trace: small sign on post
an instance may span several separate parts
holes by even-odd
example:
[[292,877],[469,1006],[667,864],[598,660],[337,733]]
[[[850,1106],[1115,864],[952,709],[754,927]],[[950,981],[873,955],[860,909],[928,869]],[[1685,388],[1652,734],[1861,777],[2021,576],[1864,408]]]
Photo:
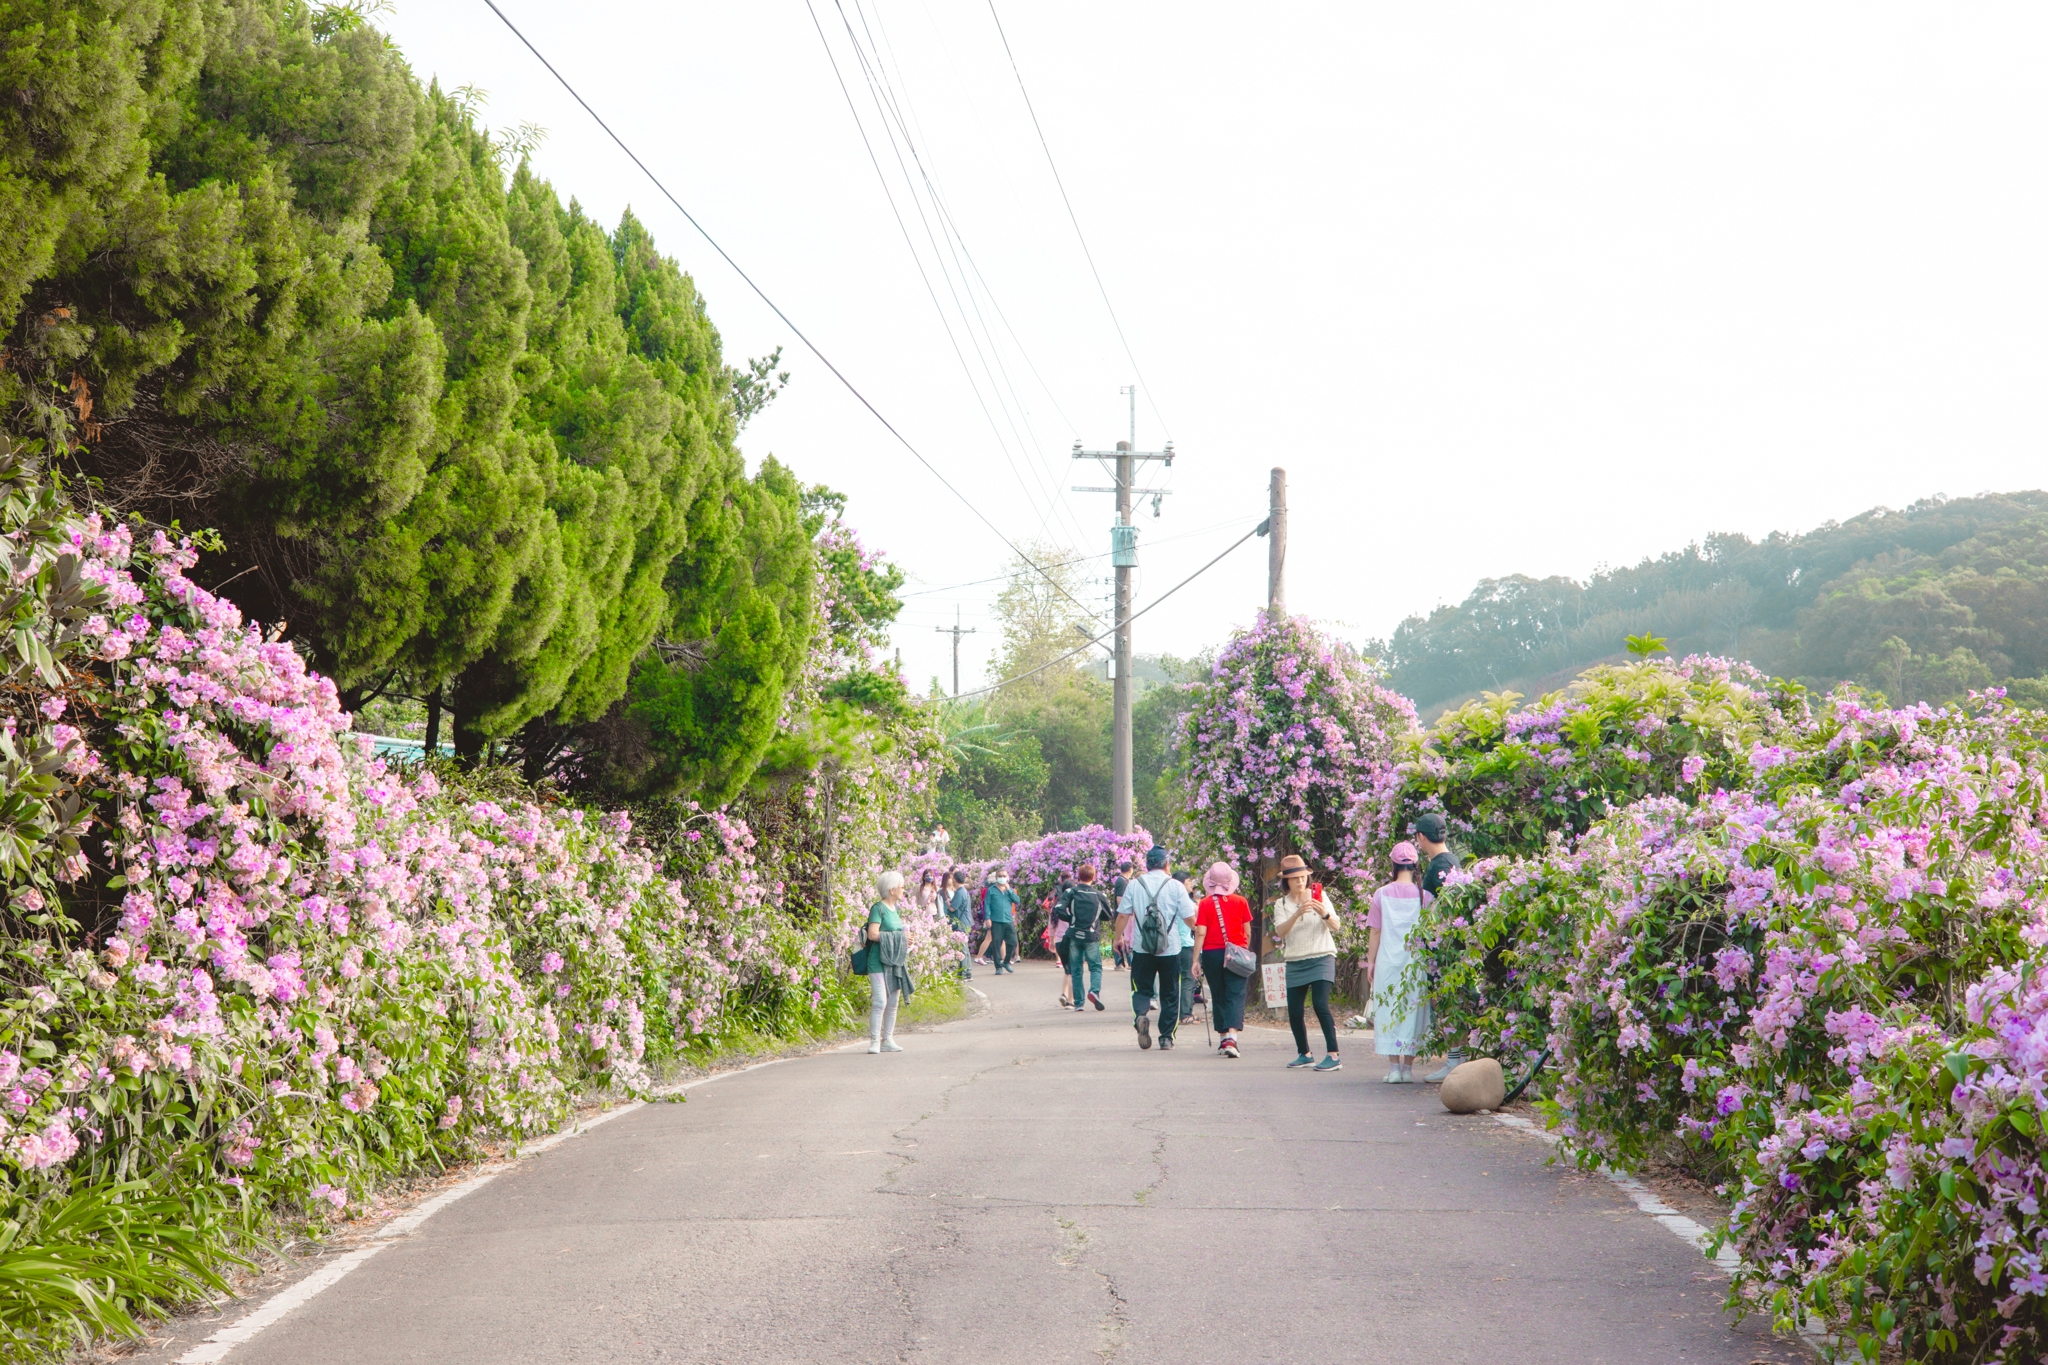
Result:
[[1267,1008],[1276,1009],[1286,1007],[1286,967],[1284,963],[1264,964],[1262,971],[1265,1004]]

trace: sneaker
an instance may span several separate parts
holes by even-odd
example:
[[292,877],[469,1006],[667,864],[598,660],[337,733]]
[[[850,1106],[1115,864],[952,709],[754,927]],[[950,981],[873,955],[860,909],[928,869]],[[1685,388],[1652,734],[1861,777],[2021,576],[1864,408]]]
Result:
[[1352,1017],[1346,1021],[1346,1027],[1352,1029],[1366,1029],[1372,1027],[1374,1021],[1371,1016],[1360,1014]]
[[1221,1052],[1223,1056],[1235,1059],[1240,1057],[1237,1041],[1233,1039],[1227,1039],[1221,1046]]
[[1085,1012],[1085,1006],[1081,1005],[1076,1005],[1072,1008],[1077,1012]]
[[1153,1045],[1153,1040],[1151,1032],[1151,1021],[1149,1015],[1137,1017],[1134,1026],[1138,1035],[1139,1045],[1142,1050],[1149,1050]]
[[1100,1011],[1106,1009],[1097,991],[1090,991],[1087,995],[1088,1002],[1092,1004],[1096,1010]]
[[1174,1035],[1168,1034],[1162,1036],[1159,1041],[1160,1050],[1171,1050],[1175,1045]]
[[867,1050],[870,1055],[876,1055],[882,1053],[882,1048],[880,1042],[871,1042],[870,1046]]
[[892,1053],[901,1052],[905,1050],[892,1039],[884,1041],[879,1047],[879,1051],[887,1053]]
[[1402,1083],[1406,1078],[1404,1068],[1396,1065],[1390,1067],[1383,1079],[1385,1083]]
[[1414,1083],[1413,1066],[1403,1065],[1398,1068],[1398,1083]]
[[1319,1072],[1332,1072],[1341,1070],[1341,1059],[1335,1054],[1330,1054],[1314,1065],[1313,1070]]
[[1425,1082],[1432,1083],[1440,1083],[1446,1079],[1455,1068],[1463,1062],[1463,1055],[1454,1053],[1435,1071],[1424,1077]]
[[1288,1069],[1296,1069],[1315,1065],[1314,1058],[1307,1054],[1302,1054],[1286,1065]]

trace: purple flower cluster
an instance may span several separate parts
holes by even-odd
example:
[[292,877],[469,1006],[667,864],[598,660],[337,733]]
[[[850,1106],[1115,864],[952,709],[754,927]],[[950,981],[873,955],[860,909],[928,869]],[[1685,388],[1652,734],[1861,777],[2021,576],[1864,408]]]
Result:
[[1398,747],[1416,726],[1413,704],[1381,684],[1377,667],[1341,643],[1324,638],[1305,618],[1261,619],[1250,630],[1239,632],[1219,654],[1207,678],[1189,685],[1192,703],[1183,716],[1181,732],[1183,807],[1176,838],[1190,845],[1188,853],[1224,859],[1250,874],[1261,860],[1300,854],[1323,880],[1339,885],[1354,904],[1363,888],[1384,878],[1401,786]]

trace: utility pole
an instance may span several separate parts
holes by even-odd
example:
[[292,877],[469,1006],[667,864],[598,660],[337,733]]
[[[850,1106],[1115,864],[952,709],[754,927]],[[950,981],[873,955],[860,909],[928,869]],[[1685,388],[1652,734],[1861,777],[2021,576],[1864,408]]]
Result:
[[977,628],[963,628],[960,624],[960,609],[956,604],[956,623],[953,628],[935,627],[936,632],[952,635],[952,652],[953,696],[957,698],[960,692],[960,640],[963,635],[977,633]]
[[1282,468],[1271,469],[1269,492],[1269,516],[1266,529],[1269,539],[1269,589],[1268,612],[1269,622],[1277,622],[1285,615],[1284,578],[1286,551],[1286,471]]
[[[1136,451],[1136,385],[1119,390],[1130,399],[1130,439],[1118,442],[1114,451],[1084,451],[1076,440],[1071,458],[1096,460],[1113,469],[1114,487],[1075,487],[1074,492],[1109,492],[1116,495],[1117,518],[1111,529],[1112,562],[1115,570],[1115,675],[1113,679],[1113,723],[1112,828],[1119,833],[1129,833],[1134,825],[1132,702],[1131,572],[1137,565],[1137,529],[1131,520],[1136,465],[1160,460],[1170,468],[1175,454],[1170,440],[1160,452]],[[1151,498],[1155,518],[1167,490],[1145,490],[1141,494]]]

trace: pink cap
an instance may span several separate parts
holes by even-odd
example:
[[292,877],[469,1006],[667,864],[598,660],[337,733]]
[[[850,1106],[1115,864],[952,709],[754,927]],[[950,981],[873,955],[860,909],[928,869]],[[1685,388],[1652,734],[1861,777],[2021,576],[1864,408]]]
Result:
[[1390,853],[1391,862],[1397,867],[1414,867],[1418,861],[1418,851],[1411,841],[1402,841],[1394,846]]

